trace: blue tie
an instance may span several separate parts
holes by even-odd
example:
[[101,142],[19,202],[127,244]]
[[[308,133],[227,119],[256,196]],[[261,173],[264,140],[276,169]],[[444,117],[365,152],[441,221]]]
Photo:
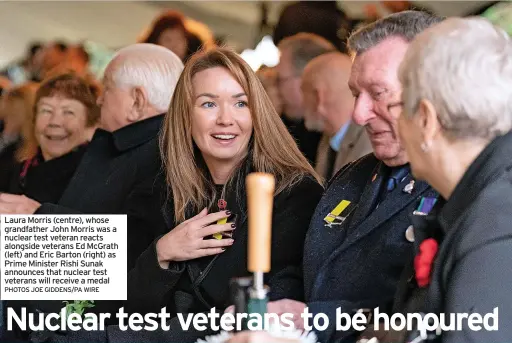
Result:
[[387,182],[387,191],[390,192],[396,188],[398,184],[402,181],[403,178],[407,176],[409,169],[405,167],[401,167],[399,168],[394,168],[391,173]]
[[409,172],[409,167],[407,166],[401,166],[403,167],[398,167],[392,168],[392,169],[386,184],[386,189],[382,190],[380,195],[380,199],[379,203],[380,203],[384,200],[388,193],[389,193],[395,189],[408,174]]

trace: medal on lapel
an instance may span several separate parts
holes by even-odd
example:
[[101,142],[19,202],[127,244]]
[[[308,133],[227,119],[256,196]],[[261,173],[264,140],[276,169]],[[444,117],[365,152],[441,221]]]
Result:
[[406,193],[411,194],[414,189],[415,182],[416,181],[412,180],[404,187],[403,191]]
[[346,219],[356,206],[351,202],[347,200],[342,200],[331,212],[324,217],[325,227],[331,227],[335,225],[342,225]]
[[417,209],[413,213],[413,215],[426,216],[431,211],[435,204],[437,200],[437,198],[433,197],[422,197],[419,205]]
[[[223,199],[219,199],[217,204],[218,204],[219,211],[223,211],[226,210],[227,206],[227,202]],[[227,219],[229,218],[222,218],[217,221],[216,224],[220,225],[225,224],[227,223]],[[221,233],[216,233],[212,235],[214,236],[213,237],[218,240],[221,240],[223,237]]]

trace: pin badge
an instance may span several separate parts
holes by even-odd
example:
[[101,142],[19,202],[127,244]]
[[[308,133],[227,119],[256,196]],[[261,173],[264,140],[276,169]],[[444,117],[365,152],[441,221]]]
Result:
[[376,180],[377,176],[377,174],[374,174],[372,178],[372,182],[374,182]]
[[424,216],[429,215],[427,214],[431,211],[435,204],[437,200],[437,198],[431,197],[422,197],[420,203],[418,207],[413,213],[413,215]]
[[219,199],[218,202],[218,206],[219,210],[225,210],[227,207],[227,202],[223,199]]
[[411,194],[414,189],[414,186],[415,182],[416,181],[412,180],[404,187],[403,191],[406,193]]
[[336,225],[342,225],[345,221],[348,216],[355,208],[355,204],[347,200],[342,200],[333,210],[324,217],[324,222],[325,222],[324,226],[331,228]]
[[411,224],[406,230],[405,232],[405,236],[406,240],[412,243],[415,239],[414,234],[414,228]]
[[[217,204],[220,211],[224,211],[227,207],[227,202],[223,199],[219,199]],[[227,222],[227,218],[221,218],[223,219],[219,219],[217,222],[218,225],[226,224]],[[223,237],[221,233],[216,233],[212,235],[214,236],[213,237],[218,240],[221,240]]]

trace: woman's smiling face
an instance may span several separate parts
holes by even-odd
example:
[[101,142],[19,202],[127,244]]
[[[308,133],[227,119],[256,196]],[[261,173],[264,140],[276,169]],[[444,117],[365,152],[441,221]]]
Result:
[[38,101],[35,119],[35,136],[42,151],[44,160],[48,160],[59,157],[68,153],[78,146],[87,142],[89,135],[87,128],[87,108],[79,101],[56,95],[57,96],[43,97]]
[[202,153],[204,159],[211,162],[236,163],[246,154],[253,129],[251,113],[249,108],[248,97],[242,87],[227,69],[222,67],[213,67],[194,74],[192,81],[194,93],[194,102],[191,117],[193,140]]

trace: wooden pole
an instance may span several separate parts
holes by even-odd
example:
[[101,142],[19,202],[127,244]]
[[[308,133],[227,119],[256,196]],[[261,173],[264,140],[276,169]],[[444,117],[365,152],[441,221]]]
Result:
[[273,175],[264,173],[250,173],[246,179],[246,184],[248,199],[248,217],[249,231],[248,254],[248,271],[255,273],[265,273],[270,271],[271,247],[272,214],[275,183]]

